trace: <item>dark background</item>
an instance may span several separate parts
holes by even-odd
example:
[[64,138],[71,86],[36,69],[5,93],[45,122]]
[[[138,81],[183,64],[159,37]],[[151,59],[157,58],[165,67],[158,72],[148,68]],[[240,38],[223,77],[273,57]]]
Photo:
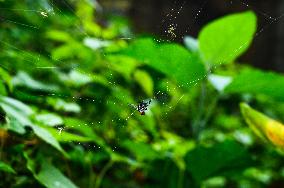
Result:
[[284,18],[282,17],[284,13],[284,0],[275,0],[271,1],[267,0],[255,0],[251,1],[235,0],[175,0],[114,0],[99,0],[98,2],[106,12],[115,12],[118,14],[127,15],[131,20],[134,30],[139,33],[150,33],[166,39],[170,37],[165,33],[173,23],[176,27],[175,33],[177,37],[169,39],[181,42],[185,35],[190,35],[196,37],[203,25],[214,19],[227,14],[248,10],[253,10],[258,16],[258,33],[252,45],[248,51],[240,60],[242,62],[248,63],[260,68],[282,72],[284,72]]

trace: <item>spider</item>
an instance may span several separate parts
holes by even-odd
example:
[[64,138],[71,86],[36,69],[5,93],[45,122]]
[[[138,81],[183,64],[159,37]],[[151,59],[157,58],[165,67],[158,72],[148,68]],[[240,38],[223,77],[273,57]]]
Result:
[[147,100],[140,101],[137,105],[135,105],[131,104],[132,107],[140,113],[140,115],[145,115],[145,113],[148,109],[148,108],[151,103],[151,99]]

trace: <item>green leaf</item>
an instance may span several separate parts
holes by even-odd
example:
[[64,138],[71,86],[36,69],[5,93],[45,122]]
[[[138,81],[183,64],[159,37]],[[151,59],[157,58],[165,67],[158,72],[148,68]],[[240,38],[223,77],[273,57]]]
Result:
[[32,124],[29,118],[29,116],[33,114],[33,110],[28,106],[21,102],[17,100],[7,97],[0,96],[0,105],[1,107],[6,113],[8,115],[11,117],[13,117],[24,126]]
[[47,129],[40,126],[38,126],[33,124],[29,126],[33,129],[33,130],[36,135],[47,143],[51,145],[58,150],[67,157],[68,157],[68,155],[62,148],[58,142],[53,136]]
[[256,30],[257,24],[257,20],[256,16],[253,12],[249,11],[247,12],[234,14],[226,16],[210,23],[203,28],[198,37],[201,52],[205,61],[211,64],[229,63],[232,62],[244,52],[246,51],[253,39]]
[[0,171],[2,171],[15,174],[16,173],[14,169],[9,165],[1,161],[0,162]]
[[46,162],[43,162],[40,172],[37,175],[37,180],[43,184],[45,186],[49,188],[57,188],[55,187],[62,188],[76,188],[77,186],[56,168],[52,165]]
[[62,125],[63,123],[63,119],[59,116],[53,113],[46,113],[44,114],[39,114],[35,116],[35,119],[43,125],[52,126]]
[[85,137],[70,133],[63,130],[62,131],[54,129],[54,128],[49,127],[48,129],[47,127],[48,130],[53,136],[57,141],[62,142],[68,142],[72,141],[81,142],[88,142],[93,141],[92,138]]
[[34,132],[37,136],[46,142],[54,147],[61,152],[66,156],[68,156],[66,152],[62,149],[60,145],[54,137],[44,128],[35,124],[30,120],[30,116],[34,113],[31,108],[20,101],[11,98],[0,96],[0,105],[10,118],[11,117],[15,118],[21,125],[25,126],[29,126]]
[[186,168],[191,174],[195,180],[195,181],[200,182],[210,177],[229,174],[231,172],[242,170],[246,168],[251,165],[252,165],[252,161],[248,152],[239,144],[233,141],[225,141],[225,142],[214,145],[211,147],[204,147],[200,146],[193,150],[187,153],[185,160],[186,164]]
[[31,77],[25,72],[20,71],[13,79],[13,84],[16,86],[24,86],[31,89],[38,90],[53,92],[58,91],[58,87],[54,85],[49,84],[45,84],[40,82],[36,80]]
[[158,158],[159,156],[157,152],[150,146],[147,144],[140,142],[135,142],[128,140],[122,144],[122,145],[135,155],[139,160],[153,160]]
[[7,94],[7,92],[4,84],[0,79],[0,95],[6,96]]
[[68,42],[73,40],[73,39],[69,34],[69,33],[57,30],[48,30],[47,34],[46,32],[46,37],[53,40],[61,42]]
[[198,57],[193,54],[191,54],[188,50],[181,46],[177,44],[169,43],[164,43],[160,44],[155,42],[153,39],[147,38],[141,38],[143,39],[138,39],[132,42],[128,48],[121,52],[122,54],[127,55],[136,59],[146,64],[172,78],[176,79],[181,85],[190,86],[190,82],[195,81],[204,77],[205,73],[205,68],[203,64],[199,61]]
[[152,79],[148,73],[144,71],[138,70],[136,72],[135,70],[134,77],[135,79],[143,89],[148,96],[152,96],[153,92],[153,83]]
[[8,116],[6,116],[7,126],[6,124],[7,129],[15,132],[19,134],[25,134],[26,130],[25,132],[24,125],[21,124],[16,118]]
[[57,188],[55,187],[62,188],[76,188],[77,186],[63,174],[55,167],[44,159],[40,164],[41,167],[39,172],[37,174],[36,169],[36,165],[35,161],[30,158],[26,152],[23,154],[27,161],[27,167],[32,173],[35,178],[36,179],[43,185],[48,188]]
[[55,110],[67,112],[79,113],[81,110],[81,108],[77,103],[73,102],[66,102],[65,100],[58,98],[49,97],[48,99],[47,97],[47,103],[51,105]]
[[10,91],[12,90],[13,86],[11,80],[12,82],[12,79],[8,72],[7,72],[3,69],[0,67],[0,78],[7,83],[8,86]]
[[230,93],[237,93],[242,94],[246,93],[255,94],[263,94],[274,98],[281,101],[284,101],[284,77],[283,75],[271,72],[266,72],[254,69],[245,69],[233,79],[232,83],[226,87],[225,92]]
[[73,129],[79,131],[81,133],[85,136],[92,139],[92,141],[93,141],[99,145],[105,148],[105,149],[108,148],[107,150],[110,151],[112,151],[111,150],[102,138],[95,133],[92,127],[87,125],[87,123],[81,120],[74,118],[65,118],[64,121],[64,123],[68,129]]

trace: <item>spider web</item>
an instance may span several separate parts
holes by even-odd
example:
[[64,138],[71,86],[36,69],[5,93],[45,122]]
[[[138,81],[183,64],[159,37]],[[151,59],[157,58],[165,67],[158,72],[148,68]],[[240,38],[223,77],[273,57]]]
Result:
[[[65,22],[70,23],[75,22],[68,16],[51,0],[46,4],[37,4],[34,9],[0,8],[1,12],[0,17],[0,27],[8,23],[23,28],[32,29],[30,30],[40,31],[41,26],[28,24],[17,20],[13,20],[8,16],[19,13],[32,14],[39,19],[47,19],[56,15],[60,15],[68,21]],[[9,54],[17,53],[17,52],[22,54],[22,60],[26,62],[30,69],[37,69],[40,71],[48,71],[52,70],[61,71],[62,67],[60,66],[41,66],[39,62],[48,60],[55,62],[61,65],[67,65],[70,63],[56,59],[54,59],[50,54],[42,52],[40,48],[37,52],[38,56],[36,57],[30,52],[26,51],[18,44],[5,41],[1,36],[0,45],[1,46],[9,49],[2,49],[2,52]],[[160,105],[164,105],[167,109],[163,115],[159,118],[165,119],[170,111],[174,109],[184,98],[186,92],[181,89],[183,85],[172,86],[167,82],[166,90],[164,91],[154,88],[155,92],[152,98]],[[158,27],[162,28],[164,34],[161,39],[156,39],[157,42],[174,41],[177,36],[176,31],[179,26],[177,23],[178,16],[183,12],[183,8],[188,5],[185,0],[179,7],[176,0],[173,6],[178,8],[172,8],[166,14]],[[72,96],[64,94],[52,93],[45,93],[41,94],[35,94],[39,97],[54,97],[76,102],[81,101],[97,105],[112,103],[119,106],[124,107],[128,105],[128,103],[123,102],[125,96],[122,96],[122,99],[117,102],[114,102],[108,99],[97,99],[78,96]],[[282,20],[284,13],[281,13],[280,16],[273,16],[265,11],[256,9],[244,1],[240,0],[228,2],[232,5],[235,3],[240,3],[246,8],[252,9],[264,18],[267,22],[265,25],[261,26],[254,36],[255,40],[267,30],[272,25]],[[82,22],[81,18],[77,16],[70,3],[64,0],[62,2],[69,10],[76,19],[75,21],[80,23],[73,24],[78,31],[86,38],[93,38],[84,29],[82,26]],[[124,118],[113,117],[110,122],[114,125],[120,125],[120,127],[125,127],[130,119],[137,114],[136,111],[132,111]],[[205,79],[218,67],[222,65],[221,61],[220,63],[211,67],[202,77],[185,84],[195,86],[201,83]],[[208,0],[204,0],[202,4],[194,14],[193,19],[193,23],[206,11],[205,6],[208,2]],[[85,124],[81,126],[95,126],[99,127],[103,125],[103,119]],[[167,92],[175,92],[180,94],[174,98],[172,103],[168,104],[168,97]],[[112,76],[112,72],[111,69],[109,75],[110,79],[109,83],[115,88],[119,85]],[[120,40],[131,41],[135,39],[135,37],[129,36],[119,37]],[[188,34],[193,26],[191,24],[185,31],[184,36]],[[57,128],[60,135],[67,127],[60,127]],[[236,49],[234,53],[227,56],[233,55],[239,51],[246,43]],[[85,72],[79,69],[81,67],[73,67],[70,69],[80,71],[84,74]],[[4,64],[1,64],[1,67],[10,71]],[[107,62],[107,66],[110,68],[111,64]],[[89,147],[96,147],[96,145],[89,145]],[[144,99],[140,98],[137,102]],[[16,75],[17,71],[12,73]],[[150,116],[153,112],[149,112]],[[20,93],[23,91],[16,91]]]

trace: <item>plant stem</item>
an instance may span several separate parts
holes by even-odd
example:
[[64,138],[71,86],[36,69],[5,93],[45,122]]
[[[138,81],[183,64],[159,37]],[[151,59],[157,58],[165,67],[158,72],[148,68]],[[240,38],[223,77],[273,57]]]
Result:
[[98,175],[97,178],[95,185],[95,188],[99,188],[103,179],[103,178],[108,170],[110,169],[113,164],[114,163],[112,159],[104,166],[104,167]]

